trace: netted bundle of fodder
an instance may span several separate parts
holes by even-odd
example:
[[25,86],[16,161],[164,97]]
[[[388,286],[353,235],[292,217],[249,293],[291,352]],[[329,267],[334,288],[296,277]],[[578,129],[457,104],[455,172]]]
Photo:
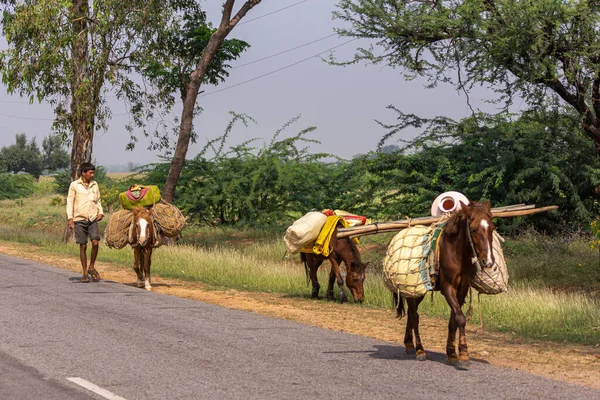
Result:
[[177,207],[162,200],[152,207],[152,213],[156,222],[159,226],[162,233],[168,237],[174,237],[178,236],[183,228],[186,219]]
[[492,268],[483,268],[482,270],[478,270],[472,282],[472,286],[480,293],[489,295],[502,293],[508,291],[508,283],[509,275],[501,244],[504,240],[495,230],[493,233],[493,242],[492,244],[495,263]]
[[383,279],[385,284],[392,293],[396,293],[407,298],[415,298],[424,296],[429,291],[433,290],[433,285],[429,270],[428,258],[431,253],[430,250],[433,228],[427,226],[417,225],[402,230],[392,238],[383,261]]
[[121,249],[129,243],[129,230],[133,219],[133,215],[132,211],[126,210],[121,210],[112,214],[108,221],[105,232],[105,243],[109,248]]

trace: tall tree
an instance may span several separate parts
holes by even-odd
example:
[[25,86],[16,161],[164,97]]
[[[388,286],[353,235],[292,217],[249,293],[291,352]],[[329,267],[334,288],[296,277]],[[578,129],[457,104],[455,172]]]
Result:
[[[486,85],[494,88],[508,107],[513,96],[518,95],[532,104],[540,104],[548,91],[557,94],[580,115],[583,129],[600,150],[600,11],[600,3],[596,1],[566,1],[544,0],[528,1],[484,0],[441,1],[433,0],[340,0],[333,17],[349,24],[337,31],[344,36],[375,40],[377,45],[370,48],[358,48],[352,62],[382,63],[403,69],[406,77],[413,78],[419,75],[427,77],[432,88],[439,82],[453,82],[458,89],[467,91],[475,85]],[[456,78],[451,78],[450,70],[458,71]]]
[[180,123],[177,142],[168,176],[163,191],[163,198],[168,201],[172,201],[175,196],[175,191],[186,157],[193,130],[193,119],[196,108],[196,102],[202,83],[226,38],[244,16],[254,7],[260,4],[262,0],[246,0],[236,14],[232,14],[235,0],[224,0],[221,22],[218,27],[211,35],[202,51],[202,55],[190,75],[184,90],[183,107]]
[[25,133],[20,133],[15,135],[15,143],[11,145],[2,147],[0,150],[0,162],[6,171],[15,173],[24,171],[25,167],[26,155],[28,146],[27,143],[27,138]]
[[[164,114],[169,113],[176,103],[176,97],[179,97],[181,102],[185,101],[190,77],[200,60],[211,36],[216,30],[206,19],[206,13],[192,0],[179,0],[174,2],[175,12],[157,39],[149,48],[150,58],[139,60],[138,70],[144,82],[143,87],[138,90],[133,86],[128,85],[125,93],[133,108],[141,111],[132,114],[132,123],[139,127],[147,125],[146,121],[151,120],[157,111]],[[202,79],[202,83],[217,85],[228,77],[229,62],[237,58],[250,45],[236,38],[223,41]],[[172,151],[169,128],[172,124],[158,123],[153,126],[153,131],[143,130],[151,140],[149,148],[156,150],[165,150],[165,155],[170,155]],[[136,144],[137,138],[133,133],[129,145],[130,149]],[[195,134],[192,130],[191,141],[195,141]],[[201,111],[197,103],[195,113]],[[145,88],[151,87],[152,91]]]
[[35,137],[28,142],[25,133],[20,133],[15,136],[15,143],[9,146],[2,147],[0,150],[0,162],[4,167],[3,169],[13,173],[26,172],[38,179],[41,174],[43,167],[43,162],[41,153]]
[[51,171],[55,171],[59,169],[65,168],[70,165],[70,156],[64,148],[64,143],[60,136],[50,134],[43,139],[42,143],[42,147],[43,167]]
[[83,162],[91,162],[94,129],[105,128],[111,113],[106,103],[107,86],[114,86],[121,99],[132,84],[129,74],[134,70],[133,59],[147,57],[147,50],[173,10],[172,3],[181,3],[176,0],[138,0],[122,1],[100,0],[92,2],[80,0],[63,1],[53,0],[0,0],[0,5],[4,6],[2,25],[9,49],[0,52],[0,72],[9,92],[29,97],[30,101],[46,99],[54,108],[56,116],[53,127],[65,138],[71,137],[71,179],[75,179],[78,166]]

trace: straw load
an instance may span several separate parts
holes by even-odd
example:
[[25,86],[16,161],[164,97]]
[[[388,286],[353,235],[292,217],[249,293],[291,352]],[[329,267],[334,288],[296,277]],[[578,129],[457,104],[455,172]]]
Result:
[[105,244],[111,248],[120,249],[126,246],[129,242],[129,231],[133,218],[133,212],[128,210],[121,210],[112,214],[108,221],[105,232]]
[[[142,207],[146,204],[145,208],[151,209],[155,227],[159,234],[166,237],[178,237],[183,229],[186,219],[177,207],[161,199],[157,201],[161,197],[155,186],[132,185],[127,192],[121,193],[121,204],[124,209],[114,213],[109,219],[105,232],[105,236],[104,240],[106,245],[111,248],[120,249],[129,244],[129,235],[130,229],[133,219],[133,212],[130,210],[135,207]],[[144,203],[148,198],[157,203]],[[124,198],[128,202],[123,202]],[[134,196],[138,195],[139,199]]]
[[403,230],[394,236],[389,245],[383,263],[383,279],[385,284],[391,291],[407,298],[415,298],[424,296],[427,292],[434,289],[430,271],[433,260],[431,259],[433,255],[432,246],[434,227],[418,225]]
[[502,293],[508,291],[508,281],[509,277],[506,263],[500,243],[505,241],[496,231],[493,231],[493,241],[492,245],[495,262],[493,268],[486,268],[477,271],[477,273],[472,282],[472,286],[480,293],[489,295]]
[[159,227],[164,236],[171,237],[178,237],[182,230],[186,219],[177,207],[162,200],[152,207],[152,214],[154,217],[156,223]]

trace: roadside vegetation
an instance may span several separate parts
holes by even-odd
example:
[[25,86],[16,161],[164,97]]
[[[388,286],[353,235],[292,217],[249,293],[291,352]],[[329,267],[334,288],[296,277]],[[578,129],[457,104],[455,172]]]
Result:
[[[504,249],[510,273],[510,289],[509,293],[493,296],[479,296],[473,291],[473,319],[469,324],[478,324],[481,316],[485,329],[507,332],[531,338],[596,345],[600,334],[599,260],[597,250],[590,248],[590,235],[578,235],[554,237],[530,231],[505,240]],[[274,293],[308,299],[310,292],[303,267],[298,256],[286,256],[282,237],[285,229],[281,227],[248,227],[210,226],[190,221],[178,246],[161,248],[153,255],[152,272],[164,278],[203,282],[216,289],[231,288],[239,290]],[[35,244],[45,251],[77,257],[79,249],[71,243],[65,244],[60,240],[64,226],[64,204],[60,195],[49,193],[47,189],[54,186],[53,178],[41,177],[34,194],[21,199],[0,201],[0,240]],[[348,307],[393,307],[390,293],[380,277],[381,261],[392,233],[362,237],[359,246],[365,260],[372,261],[365,284],[366,299],[364,305],[348,304]],[[115,250],[102,245],[100,256],[103,261],[113,263],[131,271],[133,281],[132,253],[129,249]],[[424,315],[448,318],[449,309],[443,297],[437,293],[431,297],[427,296],[420,309]],[[319,270],[323,297],[328,273],[328,266]],[[100,223],[103,231],[107,220]]]

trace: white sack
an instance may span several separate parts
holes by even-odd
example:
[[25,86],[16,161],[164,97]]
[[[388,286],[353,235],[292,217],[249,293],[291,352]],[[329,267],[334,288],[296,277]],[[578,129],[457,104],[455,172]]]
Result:
[[294,222],[286,231],[284,238],[284,240],[287,250],[290,254],[294,254],[300,251],[300,249],[315,241],[327,220],[327,216],[320,212],[310,212]]

